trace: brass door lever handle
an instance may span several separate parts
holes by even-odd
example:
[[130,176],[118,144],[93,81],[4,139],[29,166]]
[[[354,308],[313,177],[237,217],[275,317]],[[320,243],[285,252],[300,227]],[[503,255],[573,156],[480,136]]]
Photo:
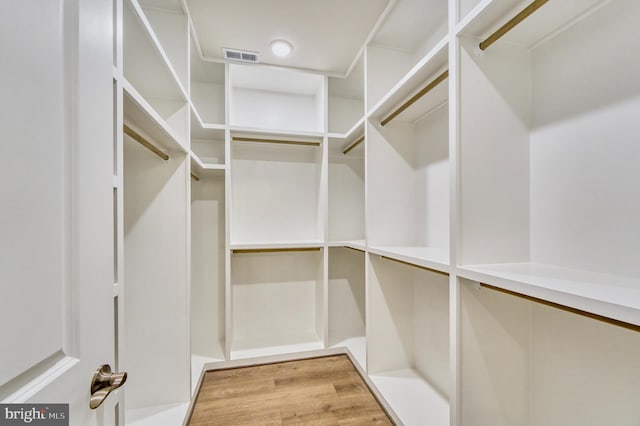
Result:
[[95,409],[99,407],[111,392],[122,386],[126,382],[127,376],[127,372],[112,373],[111,368],[108,364],[106,364],[99,367],[94,374],[91,381],[91,389],[90,408]]

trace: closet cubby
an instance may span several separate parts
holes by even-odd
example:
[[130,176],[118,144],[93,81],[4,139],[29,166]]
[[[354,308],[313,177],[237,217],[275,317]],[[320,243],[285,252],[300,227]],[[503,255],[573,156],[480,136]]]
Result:
[[462,279],[460,285],[460,347],[461,413],[460,424],[465,425],[589,425],[613,424],[630,426],[636,424],[640,415],[640,408],[637,403],[637,384],[640,379],[640,333],[513,295],[482,287],[476,282]]
[[329,133],[342,134],[350,134],[354,127],[358,126],[365,115],[364,96],[365,85],[364,80],[364,55],[361,55],[351,71],[345,78],[333,77],[328,77],[328,129]]
[[[188,301],[187,217],[188,211],[187,199],[188,160],[184,151],[165,149],[168,159],[164,160],[125,133],[124,138],[123,212],[124,218],[124,284],[121,290],[124,297],[124,317],[127,325],[123,330],[125,351],[121,362],[129,374],[128,382],[133,385],[126,392],[127,411],[189,401],[189,348]],[[141,135],[160,146],[148,133],[138,129]],[[172,384],[167,388],[165,379]],[[125,110],[125,121],[129,111]]]
[[[366,130],[367,156],[367,244],[372,252],[447,272],[449,263],[449,194],[450,190],[449,165],[449,143],[448,80],[445,73],[447,69],[447,50],[444,44],[418,72],[407,77],[402,85],[371,113]],[[433,88],[419,98],[416,96],[428,86]],[[417,99],[406,108],[407,101]]]
[[233,133],[231,139],[231,239],[232,249],[256,245],[269,247],[284,246],[291,244],[295,247],[306,245],[316,246],[324,241],[323,203],[321,189],[324,171],[322,165],[323,139],[284,136],[238,133]]
[[404,424],[449,425],[449,276],[399,262],[369,253],[367,344],[367,354],[368,374],[385,399],[390,403]]
[[190,146],[192,154],[192,159],[196,162],[198,170],[219,170],[225,168],[225,133],[224,129],[209,129],[201,126],[193,113],[191,116],[191,142]]
[[531,295],[635,324],[640,324],[640,271],[637,260],[640,249],[639,239],[629,237],[640,233],[640,204],[636,182],[640,179],[640,173],[633,160],[640,155],[637,112],[640,107],[640,65],[636,24],[640,18],[640,3],[621,0],[600,2],[548,2],[501,39],[481,53],[476,45],[517,12],[495,17],[509,2],[493,1],[460,31],[460,194],[461,216],[460,274],[472,279],[485,280]]
[[217,174],[196,172],[199,180],[191,179],[191,272],[190,295],[190,334],[192,373],[192,390],[197,384],[204,363],[225,360],[226,324],[225,318],[226,306],[225,278],[226,274],[225,185],[224,173]]
[[188,20],[186,15],[179,0],[138,0],[145,17],[166,56],[167,63],[170,71],[175,77],[182,92],[187,93],[188,81]]
[[367,111],[372,110],[404,77],[413,73],[415,67],[419,67],[426,56],[444,42],[448,33],[447,21],[448,7],[448,0],[406,0],[398,3],[386,18],[379,29],[366,48],[366,60],[367,88],[366,107]]
[[342,247],[330,247],[328,254],[328,347],[347,347],[362,368],[366,370],[366,334],[365,330],[366,314],[365,263],[365,251]]
[[190,62],[190,97],[192,105],[192,109],[199,126],[206,128],[210,127],[221,126],[225,124],[225,64],[207,61],[202,59],[192,39],[191,47]]
[[279,354],[324,348],[324,254],[321,248],[292,250],[232,250],[231,262],[232,314],[232,334],[231,355],[232,359]]
[[[329,138],[328,171],[328,236],[330,244],[344,242],[354,242],[364,247],[365,235],[365,192],[364,126],[360,126],[360,130],[355,138],[348,139],[338,138]],[[348,147],[353,147],[347,153]]]
[[229,64],[230,92],[230,125],[236,129],[261,129],[279,132],[291,132],[296,134],[313,133],[319,136],[323,134],[325,126],[325,77],[321,75],[282,69],[261,68],[252,66]]
[[159,123],[181,146],[188,147],[187,132],[189,111],[186,93],[179,82],[178,77],[170,64],[169,59],[153,30],[142,9],[136,0],[124,0],[123,15],[123,74],[125,79],[123,86],[130,97],[135,98],[137,103],[145,112],[149,116]]

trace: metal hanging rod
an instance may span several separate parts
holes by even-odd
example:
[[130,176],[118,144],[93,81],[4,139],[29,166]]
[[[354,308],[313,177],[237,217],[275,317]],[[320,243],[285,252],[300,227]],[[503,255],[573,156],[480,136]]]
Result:
[[381,256],[382,259],[388,260],[406,265],[417,268],[421,269],[435,273],[446,276],[449,276],[449,274],[445,272],[430,268],[419,265],[404,261],[392,258],[385,256]]
[[150,142],[145,138],[129,127],[124,123],[123,128],[124,133],[126,134],[146,148],[151,151],[164,160],[169,160],[170,157],[165,153]]
[[363,136],[361,137],[351,144],[345,149],[343,150],[343,154],[346,155],[347,154],[357,146],[365,140],[365,137]]
[[191,173],[191,178],[195,180],[197,182],[201,181],[200,180],[199,176],[195,175],[197,174]]
[[405,110],[422,97],[433,89],[448,77],[448,70],[446,70],[431,82],[416,94],[398,108],[393,112],[381,121],[381,125],[384,126]]
[[261,253],[289,252],[304,252],[319,251],[322,249],[319,247],[304,247],[300,248],[267,248],[245,249],[233,249],[232,252],[234,254]]
[[271,139],[261,138],[239,137],[233,137],[233,142],[253,142],[268,143],[285,144],[292,145],[315,146],[320,146],[320,142],[303,141],[291,140]]
[[479,48],[484,51],[495,42],[537,10],[550,0],[535,0],[519,13],[483,41],[479,44]]
[[480,283],[481,287],[527,300],[575,314],[609,324],[624,328],[633,331],[640,332],[640,326],[630,323],[614,319],[593,313],[570,307],[557,303],[538,298],[487,284]]

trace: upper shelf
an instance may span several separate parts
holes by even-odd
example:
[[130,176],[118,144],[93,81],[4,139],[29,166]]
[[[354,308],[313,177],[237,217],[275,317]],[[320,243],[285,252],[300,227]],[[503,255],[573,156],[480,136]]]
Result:
[[171,152],[180,152],[187,153],[188,149],[173,129],[167,123],[145,99],[125,78],[123,81],[123,107],[124,123],[133,127],[137,131],[142,131],[155,143],[157,143],[166,149]]
[[142,11],[146,20],[146,25],[152,38],[157,40],[172,74],[183,92],[186,93],[185,89],[188,85],[188,53],[186,48],[188,41],[188,19],[180,1],[168,0],[139,0]]
[[[448,53],[448,41],[446,36],[404,76],[370,111],[368,115],[373,119],[381,120],[396,109],[440,75],[447,69]],[[446,80],[437,85],[427,94],[418,100],[396,117],[396,119],[406,121],[415,121],[425,114],[441,105],[448,100],[448,85]]]
[[225,124],[225,80],[226,68],[225,64],[207,61],[200,58],[200,53],[192,40],[191,46],[190,63],[190,92],[192,108],[203,126],[221,126]]
[[185,90],[167,55],[139,3],[135,0],[126,0],[124,11],[124,75],[131,84],[145,97],[161,97],[173,99],[180,99],[186,102],[188,98]]
[[525,295],[636,325],[640,325],[640,280],[626,277],[616,276],[534,263],[506,263],[503,264],[467,265],[459,268],[459,275],[472,280],[493,285]]
[[[563,0],[561,1],[548,1],[507,33],[500,39],[507,43],[531,47],[541,42],[547,37],[560,31],[608,2],[608,0]],[[531,0],[483,0],[457,24],[456,33],[460,35],[478,38],[485,38],[531,4]]]

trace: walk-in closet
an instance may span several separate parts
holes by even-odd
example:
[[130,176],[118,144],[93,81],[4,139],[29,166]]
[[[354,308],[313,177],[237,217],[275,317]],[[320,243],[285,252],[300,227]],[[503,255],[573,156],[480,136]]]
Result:
[[[375,0],[331,1],[112,0],[110,12],[95,28],[113,31],[110,81],[113,154],[104,159],[114,221],[92,225],[113,234],[113,295],[109,363],[128,374],[127,386],[115,391],[110,413],[128,426],[177,425],[187,421],[205,371],[345,353],[398,424],[441,426],[639,425],[640,421],[640,97],[640,2],[633,0]],[[86,189],[52,165],[58,184],[69,178],[69,188]],[[0,397],[11,393],[0,382]]]

